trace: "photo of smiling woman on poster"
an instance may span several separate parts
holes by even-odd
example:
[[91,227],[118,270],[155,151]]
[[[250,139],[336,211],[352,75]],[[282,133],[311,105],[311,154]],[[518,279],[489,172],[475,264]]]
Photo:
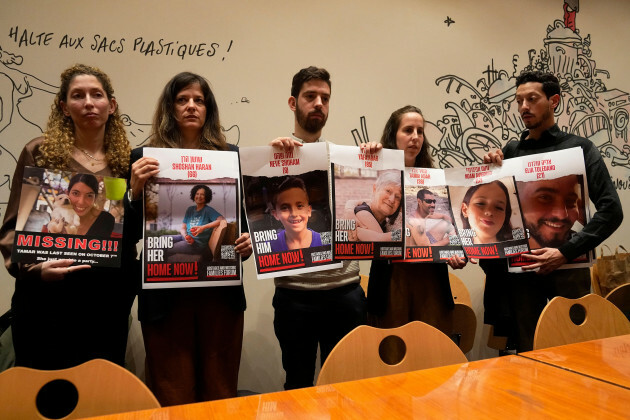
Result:
[[401,178],[399,170],[386,170],[380,172],[373,186],[372,196],[369,200],[363,201],[354,206],[354,213],[356,220],[356,236],[359,241],[393,241],[395,236],[399,236],[399,230],[391,231],[388,228],[395,223],[400,214],[402,198]]

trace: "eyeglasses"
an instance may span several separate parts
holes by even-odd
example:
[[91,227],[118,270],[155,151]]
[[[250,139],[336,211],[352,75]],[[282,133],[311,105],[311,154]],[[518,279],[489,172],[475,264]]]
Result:
[[423,199],[424,202],[428,204],[432,204],[436,203],[436,199]]

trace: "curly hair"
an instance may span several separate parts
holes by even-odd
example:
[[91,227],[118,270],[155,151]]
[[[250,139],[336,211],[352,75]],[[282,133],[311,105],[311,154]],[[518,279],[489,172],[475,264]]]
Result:
[[[397,144],[396,137],[403,115],[407,113],[416,113],[424,118],[421,110],[415,106],[407,105],[393,112],[387,121],[380,141],[384,148],[391,149],[398,149]],[[415,159],[414,167],[429,168],[434,168],[434,163],[433,159],[430,155],[430,144],[425,133],[422,147]]]
[[[37,159],[37,165],[41,167],[48,167],[63,170],[69,170],[75,138],[74,131],[74,124],[71,118],[63,113],[61,102],[67,101],[70,84],[75,77],[81,75],[90,75],[96,77],[101,84],[110,102],[114,97],[114,91],[109,78],[103,71],[98,68],[81,64],[77,64],[64,71],[61,75],[61,86],[55,97],[44,135],[44,140],[40,148],[40,155]],[[109,117],[105,129],[104,144],[106,159],[113,176],[118,177],[124,176],[128,173],[131,148],[123,125],[118,106]]]
[[198,85],[203,94],[206,111],[206,119],[201,131],[200,144],[200,149],[219,150],[228,150],[228,146],[221,127],[217,102],[207,80],[202,76],[188,72],[183,72],[174,76],[165,86],[158,102],[153,121],[152,132],[150,143],[150,147],[173,148],[181,148],[181,134],[175,116],[175,101],[179,92],[190,86]]
[[212,199],[213,195],[212,191],[208,186],[200,184],[194,186],[191,190],[190,195],[191,200],[193,201],[195,200],[195,196],[198,191],[200,189],[204,191],[205,203],[209,203]]

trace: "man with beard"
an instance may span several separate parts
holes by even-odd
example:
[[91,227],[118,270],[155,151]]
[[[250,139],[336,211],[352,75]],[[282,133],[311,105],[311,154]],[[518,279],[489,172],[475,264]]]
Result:
[[[424,188],[417,191],[417,207],[412,218],[411,216],[407,221],[411,236],[407,237],[407,246],[440,246],[449,244],[449,240],[448,235],[453,235],[455,234],[450,215],[435,213],[436,201],[435,197],[430,190]],[[441,234],[436,233],[441,231]]]
[[[284,389],[292,389],[313,386],[317,350],[319,345],[321,366],[336,343],[357,326],[365,323],[366,313],[366,296],[360,285],[359,267],[358,262],[345,260],[341,268],[291,276],[279,277],[275,279],[276,290],[273,298],[274,314],[274,329],[282,351],[282,362],[286,375]],[[321,133],[328,116],[331,87],[330,75],[325,69],[312,66],[301,70],[293,77],[291,92],[288,104],[295,116],[293,137],[280,137],[272,141],[271,145],[289,151],[306,143],[322,141]]]
[[576,222],[584,223],[580,216],[585,212],[580,183],[577,175],[569,175],[560,178],[545,180],[525,182],[516,182],[522,213],[529,236],[529,245],[531,249],[547,247],[557,248],[569,240],[574,232],[571,230]]
[[[486,273],[485,304],[484,323],[494,325],[494,334],[508,336],[508,344],[520,352],[531,350],[537,321],[548,300],[556,296],[578,298],[590,292],[590,273],[588,268],[579,268],[556,270],[561,266],[592,250],[615,231],[622,221],[623,215],[620,201],[605,164],[598,149],[590,140],[561,131],[555,123],[554,112],[560,101],[560,83],[554,75],[537,71],[522,73],[516,80],[516,100],[519,112],[527,130],[522,133],[520,141],[509,143],[504,149],[491,152],[484,156],[484,163],[500,163],[504,159],[577,147],[581,147],[584,156],[589,195],[597,211],[581,231],[571,235],[570,228],[580,215],[575,208],[578,200],[575,178],[565,177],[542,184],[534,181],[519,191],[524,216],[534,243],[541,247],[524,256],[532,260],[532,264],[524,267],[525,273],[508,273],[505,261],[482,260],[480,264]],[[528,202],[522,194],[529,195],[539,193],[539,201]],[[549,200],[556,201],[556,206],[539,205]]]

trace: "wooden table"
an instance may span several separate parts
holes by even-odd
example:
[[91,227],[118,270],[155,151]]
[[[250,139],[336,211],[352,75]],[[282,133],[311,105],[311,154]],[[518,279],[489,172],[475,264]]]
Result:
[[343,383],[225,400],[148,410],[103,417],[101,419],[202,419],[206,418],[271,419],[389,419],[426,418],[445,419],[452,418],[477,419],[547,418],[568,419],[628,419],[630,411],[630,390],[610,383],[520,356],[508,356],[468,363]]
[[545,363],[595,378],[630,389],[630,335],[621,336],[579,343],[520,353],[519,356]]

